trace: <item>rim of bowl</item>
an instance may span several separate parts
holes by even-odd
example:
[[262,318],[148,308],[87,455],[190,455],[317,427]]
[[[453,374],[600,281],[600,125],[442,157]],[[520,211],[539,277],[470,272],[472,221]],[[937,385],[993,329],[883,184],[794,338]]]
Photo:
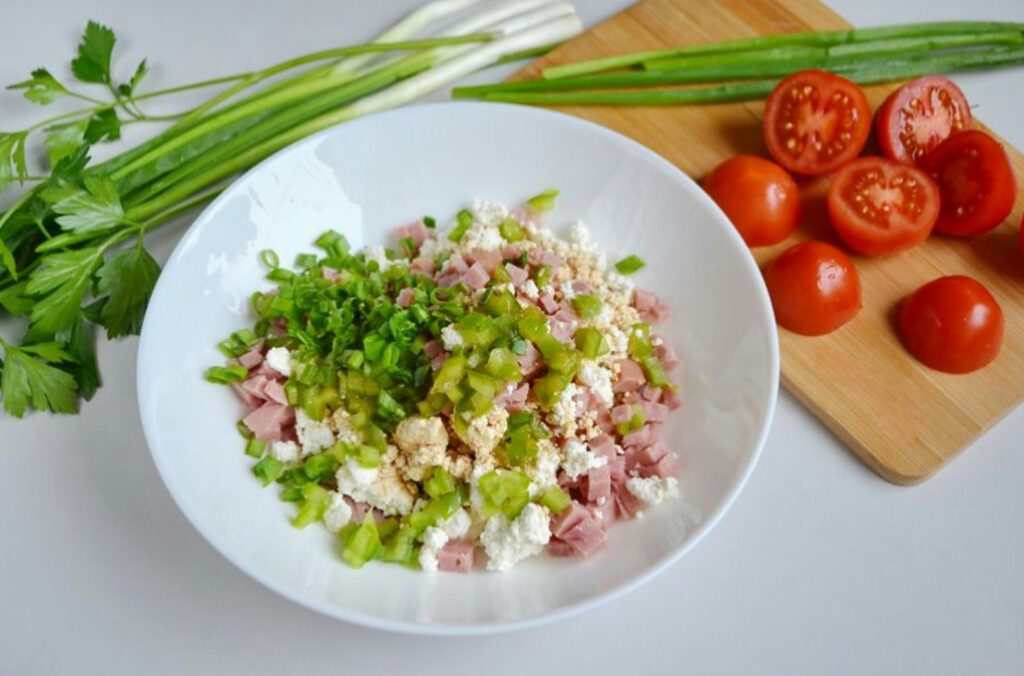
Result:
[[[663,557],[641,574],[587,599],[535,616],[511,621],[480,624],[435,624],[388,620],[364,613],[345,610],[301,595],[265,576],[261,572],[222,548],[206,528],[202,515],[194,513],[179,496],[161,452],[155,450],[154,438],[143,410],[143,395],[147,360],[141,359],[148,346],[147,321],[143,323],[139,341],[136,380],[139,413],[147,445],[162,481],[179,509],[190,523],[216,551],[253,580],[296,604],[334,618],[378,630],[421,635],[446,636],[469,636],[513,631],[555,622],[603,605],[628,593],[646,583],[678,561],[693,548],[718,524],[745,486],[759,460],[775,415],[780,377],[780,359],[777,329],[768,294],[755,260],[740,236],[716,203],[682,170],[648,147],[623,134],[592,122],[556,111],[522,105],[465,101],[446,101],[416,104],[379,112],[330,127],[279,150],[242,174],[197,216],[179,240],[164,269],[174,264],[189,248],[182,245],[202,222],[250,176],[281,157],[337,132],[340,127],[374,124],[378,118],[416,115],[423,109],[453,107],[485,111],[496,109],[514,110],[515,114],[555,120],[560,123],[576,126],[624,145],[670,173],[697,193],[697,198],[715,217],[736,250],[743,266],[761,283],[756,284],[761,318],[769,328],[770,381],[767,406],[753,450],[741,474],[714,512],[697,528],[681,546]],[[161,274],[150,300],[150,305],[165,292]]]

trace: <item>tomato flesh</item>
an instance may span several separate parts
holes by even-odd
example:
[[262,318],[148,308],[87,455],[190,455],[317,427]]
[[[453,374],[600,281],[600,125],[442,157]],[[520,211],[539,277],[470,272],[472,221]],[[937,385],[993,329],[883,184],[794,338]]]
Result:
[[969,130],[954,135],[939,145],[925,157],[922,166],[937,182],[941,196],[941,211],[935,227],[938,231],[951,235],[968,236],[984,233],[996,227],[1006,219],[1012,210],[1016,196],[1016,181],[1009,158],[1001,144],[981,130]]
[[790,236],[797,227],[801,210],[798,186],[790,175],[783,168],[772,162],[755,156],[739,155],[723,162],[711,172],[704,182],[704,188],[730,219],[748,246],[766,246],[778,243]]
[[795,333],[812,336],[827,334],[847,323],[858,313],[861,306],[861,289],[857,271],[848,256],[837,248],[823,242],[812,241],[798,244],[786,250],[766,268],[764,276],[778,324]]
[[830,173],[858,155],[866,142],[871,128],[871,110],[864,93],[858,85],[846,79],[824,71],[806,70],[794,74],[782,80],[773,91],[766,102],[763,127],[766,143],[773,158],[786,169],[797,174],[816,176]]
[[928,76],[908,83],[891,94],[877,111],[875,123],[877,139],[884,155],[897,161],[918,162],[942,142],[954,134],[970,128],[972,123],[971,110],[964,94],[954,82],[942,76]]
[[828,195],[828,211],[833,228],[845,244],[861,254],[873,256],[891,253],[910,248],[925,239],[931,232],[940,211],[939,188],[926,173],[915,167],[878,157],[867,157],[853,161],[839,170],[833,179]]
[[932,369],[955,374],[967,373],[984,367],[996,359],[1001,347],[1004,329],[1004,318],[999,304],[987,289],[974,279],[964,276],[949,276],[937,279],[919,288],[902,305],[899,318],[900,335],[906,348],[921,362]]

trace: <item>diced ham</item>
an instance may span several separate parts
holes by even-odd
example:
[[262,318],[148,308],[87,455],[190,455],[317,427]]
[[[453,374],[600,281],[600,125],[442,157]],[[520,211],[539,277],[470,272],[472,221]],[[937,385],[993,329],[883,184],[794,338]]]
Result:
[[642,465],[639,469],[639,475],[642,477],[658,476],[663,478],[676,477],[680,475],[682,470],[682,464],[678,457],[673,453],[669,453],[660,458],[656,463]]
[[432,359],[445,351],[444,350],[443,346],[435,340],[431,340],[423,345],[423,352],[428,359]]
[[491,278],[480,262],[474,262],[463,275],[462,279],[470,289],[475,290],[483,288]]
[[495,404],[511,412],[518,412],[524,407],[529,391],[529,384],[524,383],[510,392],[502,392],[495,400]]
[[257,366],[263,361],[265,349],[265,340],[260,339],[256,344],[238,358],[238,363],[247,369],[251,370]]
[[231,383],[231,387],[237,395],[250,410],[255,409],[262,405],[263,399],[255,396],[242,387],[242,383],[237,382]]
[[446,288],[456,285],[461,279],[461,274],[457,273],[449,273],[440,276],[437,280],[438,287]]
[[610,470],[606,464],[605,466],[593,468],[587,473],[587,502],[595,505],[603,499],[607,500],[611,495],[611,485]]
[[461,540],[449,540],[437,554],[439,570],[444,571],[467,573],[471,572],[473,568],[475,548],[472,542]]
[[442,274],[457,273],[461,275],[467,271],[469,267],[465,260],[460,255],[452,255],[445,263],[442,269]]
[[618,448],[612,437],[606,434],[602,434],[588,441],[588,445],[593,453],[599,456],[607,458],[610,460],[614,459],[618,454]]
[[523,284],[528,278],[528,271],[518,266],[511,263],[505,263],[505,268],[512,280],[513,285],[517,287]]
[[262,399],[266,399],[265,386],[270,379],[262,375],[253,375],[241,382],[241,388],[255,397]]
[[400,290],[396,298],[396,304],[400,307],[407,308],[412,304],[415,294],[414,289],[407,287]]
[[557,538],[561,538],[584,519],[590,516],[589,511],[582,505],[576,501],[572,501],[567,509],[560,514],[552,518],[551,529],[551,534]]
[[573,399],[575,406],[575,413],[577,417],[581,416],[590,408],[593,397],[589,388],[579,387]]
[[666,319],[670,316],[670,311],[667,305],[659,298],[655,294],[639,289],[635,289],[633,297],[633,305],[644,317],[653,321],[659,321]]
[[586,516],[561,537],[576,549],[579,554],[585,557],[599,549],[606,541],[607,533],[600,523],[588,510]]
[[477,248],[469,252],[468,257],[474,263],[479,263],[490,276],[503,259],[500,253]]
[[625,423],[630,421],[634,413],[632,405],[621,404],[611,409],[611,420],[616,425]]
[[502,250],[502,258],[507,261],[516,260],[521,256],[522,252],[520,247],[513,245],[507,245]]
[[661,388],[655,387],[649,384],[645,384],[640,391],[640,397],[645,401],[661,402],[662,392]]
[[335,269],[330,267],[325,266],[321,268],[321,273],[322,277],[330,281],[335,282],[339,281],[341,278],[339,271]]
[[282,438],[283,428],[294,421],[295,414],[293,409],[285,405],[273,402],[267,402],[248,414],[243,420],[243,424],[251,431],[257,439],[265,441],[270,440],[278,440]]
[[413,272],[420,273],[426,276],[432,276],[436,269],[434,261],[430,258],[420,256],[414,259],[413,259],[410,265],[410,270]]
[[580,318],[572,307],[570,303],[562,303],[556,312],[552,315],[552,319],[564,322],[573,323],[577,322]]
[[438,355],[431,360],[431,369],[435,371],[439,370],[445,361],[448,357],[448,352],[443,353]]
[[613,386],[614,392],[630,392],[639,389],[646,381],[643,371],[638,363],[630,359],[623,359],[618,362],[619,370],[619,375]]
[[430,235],[430,231],[421,220],[419,220],[401,227],[396,230],[396,237],[401,240],[407,237],[411,239],[418,249]]
[[639,512],[643,510],[646,504],[630,492],[627,487],[624,480],[620,483],[616,484],[614,489],[618,512],[620,518],[633,518]]
[[667,419],[668,407],[664,404],[651,401],[642,401],[640,404],[645,414],[646,420],[653,423],[662,423]]
[[569,557],[576,556],[578,553],[574,547],[568,543],[562,540],[556,538],[552,538],[547,545],[547,553],[552,556],[557,557]]
[[284,380],[285,376],[273,369],[264,361],[255,369],[250,372],[250,377],[261,376],[269,379]]
[[352,512],[350,519],[352,523],[361,523],[365,517],[367,513],[371,513],[378,524],[384,519],[384,515],[380,510],[370,507],[370,505],[364,502],[353,500],[350,496],[345,496],[344,499],[348,504]]
[[560,304],[555,299],[553,295],[549,292],[539,298],[539,302],[542,309],[549,314],[553,314],[560,309]]
[[571,287],[576,294],[588,294],[592,293],[594,289],[592,285],[585,281],[581,280],[575,280],[571,282]]
[[628,404],[636,404],[642,401],[639,391],[624,392],[620,398],[621,403]]
[[576,322],[557,321],[553,319],[550,322],[550,334],[556,339],[564,343],[569,343],[573,339],[575,332]]
[[626,475],[625,464],[625,456],[619,455],[609,461],[608,465],[611,480],[613,483],[623,481]]
[[535,215],[530,212],[525,206],[519,206],[511,208],[510,212],[510,216],[520,224],[533,221]]
[[609,490],[609,495],[602,504],[592,505],[591,510],[595,517],[601,525],[606,530],[613,524],[617,517],[617,505],[614,495]]
[[682,407],[682,401],[679,396],[678,392],[672,391],[666,391],[663,398],[663,402],[667,405],[670,411],[675,411]]
[[535,374],[543,365],[540,359],[540,355],[533,343],[527,341],[527,349],[526,354],[517,356],[517,362],[524,378],[527,378]]
[[550,266],[553,272],[557,271],[562,262],[561,258],[557,255],[549,251],[544,250],[536,246],[528,252],[528,261],[535,266],[546,265]]
[[648,424],[625,435],[622,440],[622,445],[627,446],[643,448],[652,444],[659,440],[659,434],[655,426]]
[[[669,454],[669,448],[664,442],[659,441],[641,449],[635,454],[636,465],[642,466],[655,465]],[[631,469],[628,455],[627,457],[627,469]]]
[[288,403],[287,396],[283,385],[278,380],[268,380],[264,386],[263,390],[267,400],[287,405]]
[[666,371],[670,371],[676,367],[680,362],[680,358],[671,344],[664,342],[653,349],[654,353],[661,363]]
[[611,415],[609,409],[604,409],[599,411],[596,422],[597,427],[606,434],[609,434],[613,432],[615,427],[611,419]]

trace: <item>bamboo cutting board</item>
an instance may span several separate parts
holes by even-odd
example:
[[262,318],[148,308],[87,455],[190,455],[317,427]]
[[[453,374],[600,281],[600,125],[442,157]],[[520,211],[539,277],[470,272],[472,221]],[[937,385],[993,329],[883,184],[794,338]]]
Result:
[[[782,384],[817,416],[873,470],[895,484],[913,484],[931,475],[1024,399],[1024,267],[1017,241],[1024,200],[1020,195],[1012,219],[989,234],[970,240],[934,236],[913,250],[885,259],[855,258],[863,288],[864,307],[856,319],[832,335],[812,339],[781,330]],[[536,77],[542,67],[614,54],[784,32],[841,28],[850,25],[816,0],[644,0],[530,65],[515,78]],[[993,364],[973,374],[956,376],[934,372],[920,365],[902,348],[893,324],[899,301],[923,283],[948,274],[966,274],[982,282],[998,298],[1006,318],[1003,351]],[[720,161],[738,153],[767,154],[761,135],[762,103],[654,108],[565,107],[561,110],[615,129],[660,153],[693,177],[700,180]],[[824,211],[825,180],[816,180],[801,186],[805,210],[799,233],[779,246],[753,250],[762,266],[797,241],[812,238],[834,241]],[[867,88],[873,108],[878,106],[893,86]],[[1024,156],[1010,148],[1017,176],[1024,177]]]

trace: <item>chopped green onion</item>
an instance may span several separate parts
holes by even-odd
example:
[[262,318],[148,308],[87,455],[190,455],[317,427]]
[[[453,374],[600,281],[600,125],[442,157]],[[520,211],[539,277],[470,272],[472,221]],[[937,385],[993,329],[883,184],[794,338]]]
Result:
[[556,516],[562,513],[571,503],[571,498],[566,492],[557,485],[553,485],[546,488],[538,497],[538,501],[549,510],[551,514]]
[[370,445],[363,445],[358,448],[355,458],[358,464],[362,467],[369,469],[380,467],[381,455],[380,449]]
[[517,339],[512,342],[511,347],[511,351],[517,355],[522,356],[527,354],[529,349],[527,341],[521,339]]
[[600,299],[597,295],[591,294],[581,294],[573,297],[571,301],[574,309],[579,316],[584,319],[592,319],[597,317],[600,313],[602,309],[602,304]]
[[244,422],[243,420],[239,420],[236,424],[236,428],[242,438],[248,441],[254,438],[254,434]]
[[526,204],[528,211],[532,214],[542,213],[551,211],[554,207],[555,199],[559,193],[557,189],[549,189],[527,200]]
[[421,219],[426,228],[432,229],[436,228],[436,221],[433,217],[429,216],[425,216]]
[[635,255],[630,255],[618,261],[615,265],[616,270],[621,274],[626,275],[630,275],[635,273],[644,267],[645,267],[645,263],[642,259]]
[[266,442],[253,438],[246,444],[245,454],[258,459],[263,456],[266,450]]
[[253,470],[256,477],[259,478],[263,486],[267,486],[281,476],[284,469],[283,464],[271,455],[265,455],[261,460],[254,465]]
[[302,466],[303,473],[312,481],[321,481],[332,477],[340,462],[335,456],[327,451],[309,456],[305,461]]
[[211,367],[206,371],[205,378],[208,382],[219,384],[228,384],[243,381],[248,375],[248,369],[242,366],[236,365],[230,365],[228,366],[215,366]]
[[372,514],[368,513],[364,518],[361,524],[349,531],[345,537],[342,549],[342,557],[344,561],[354,568],[360,568],[378,555],[382,545],[378,533],[375,520]]
[[449,240],[455,242],[460,242],[466,233],[471,227],[473,223],[473,218],[471,213],[464,209],[459,211],[456,217],[456,226],[449,235]]
[[258,256],[259,261],[267,268],[271,270],[279,268],[280,260],[277,253],[273,250],[269,249],[265,249],[260,252]]

